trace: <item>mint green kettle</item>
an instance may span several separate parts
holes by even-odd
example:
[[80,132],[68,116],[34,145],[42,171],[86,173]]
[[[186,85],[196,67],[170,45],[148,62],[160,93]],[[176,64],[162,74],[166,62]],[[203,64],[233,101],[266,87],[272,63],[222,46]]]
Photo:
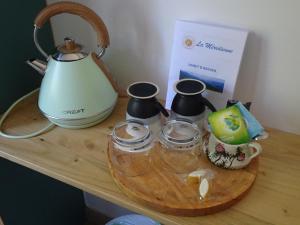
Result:
[[[39,95],[38,104],[40,110],[50,121],[59,126],[67,128],[82,128],[94,125],[102,121],[110,115],[116,103],[118,95],[116,87],[113,83],[107,69],[100,58],[104,53],[109,44],[109,39],[108,32],[105,25],[101,19],[95,12],[85,6],[77,3],[67,2],[58,2],[47,6],[39,13],[35,20],[34,37],[34,41],[38,50],[47,58],[47,64],[40,60],[28,61],[26,62],[41,73],[44,73]],[[81,52],[81,46],[69,38],[65,38],[65,43],[58,47],[58,53],[50,56],[42,49],[38,42],[37,35],[39,29],[53,16],[62,13],[68,13],[80,16],[92,25],[97,34],[98,43],[101,48],[100,53],[92,53],[88,54]]]

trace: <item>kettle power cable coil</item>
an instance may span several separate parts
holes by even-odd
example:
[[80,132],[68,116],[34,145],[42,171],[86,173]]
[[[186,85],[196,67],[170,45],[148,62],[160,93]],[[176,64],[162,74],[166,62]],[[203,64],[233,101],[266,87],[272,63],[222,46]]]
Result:
[[32,95],[36,92],[39,91],[40,88],[38,88],[25,95],[12,104],[2,116],[0,120],[0,136],[2,136],[6,138],[17,139],[24,139],[29,138],[40,135],[41,134],[51,129],[57,125],[53,124],[55,123],[49,122],[49,124],[43,128],[39,130],[29,134],[19,135],[11,135],[3,132],[2,129],[2,125],[5,120],[14,107],[19,103],[25,99]]

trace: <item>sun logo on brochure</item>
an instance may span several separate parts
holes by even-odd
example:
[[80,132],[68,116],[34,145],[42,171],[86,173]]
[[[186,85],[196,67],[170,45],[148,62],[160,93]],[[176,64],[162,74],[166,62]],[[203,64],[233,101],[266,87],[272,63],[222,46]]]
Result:
[[183,46],[188,49],[193,48],[195,45],[195,41],[193,37],[189,36],[185,36],[183,39]]

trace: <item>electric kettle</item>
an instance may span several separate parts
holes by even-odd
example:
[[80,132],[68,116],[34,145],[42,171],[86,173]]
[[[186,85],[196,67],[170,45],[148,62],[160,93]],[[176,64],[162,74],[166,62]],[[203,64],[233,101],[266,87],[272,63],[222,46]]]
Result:
[[[116,103],[118,95],[116,86],[113,82],[106,67],[100,58],[104,53],[109,44],[109,37],[107,29],[101,18],[95,12],[83,5],[71,2],[58,2],[47,6],[36,16],[33,35],[35,45],[42,55],[46,57],[47,63],[40,60],[35,60],[27,61],[28,64],[44,75],[39,93],[38,106],[40,110],[50,121],[59,126],[67,128],[83,128],[92,126],[102,121],[110,115]],[[49,55],[43,50],[38,41],[37,35],[39,30],[51,17],[62,13],[67,13],[79,16],[87,21],[93,28],[96,31],[98,43],[101,48],[99,54],[93,53],[87,54],[81,51],[81,46],[73,40],[69,38],[65,38],[65,43],[57,47],[58,51],[55,55]]]

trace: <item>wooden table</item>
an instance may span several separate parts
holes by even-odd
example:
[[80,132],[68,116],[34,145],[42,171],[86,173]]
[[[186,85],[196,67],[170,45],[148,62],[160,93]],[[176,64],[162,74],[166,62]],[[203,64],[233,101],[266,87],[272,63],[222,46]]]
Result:
[[[188,225],[217,225],[221,224],[228,225],[252,225],[259,224],[296,225],[300,224],[300,136],[272,129],[269,129],[270,135],[269,139],[261,141],[264,150],[261,156],[259,173],[253,187],[245,198],[231,208],[216,214],[196,217],[177,217],[159,213],[131,200],[120,191],[113,181],[109,172],[105,152],[107,148],[107,136],[111,131],[115,123],[124,119],[127,98],[120,98],[116,108],[110,117],[99,125],[87,129],[73,130],[56,127],[51,131],[40,136],[29,139],[13,140],[0,137],[0,156],[4,158],[81,189],[116,204],[142,214],[147,215],[165,224]],[[30,132],[43,126],[48,122],[40,114],[36,106],[36,96],[34,96],[20,104],[7,120],[5,124],[6,131],[12,133]]]

